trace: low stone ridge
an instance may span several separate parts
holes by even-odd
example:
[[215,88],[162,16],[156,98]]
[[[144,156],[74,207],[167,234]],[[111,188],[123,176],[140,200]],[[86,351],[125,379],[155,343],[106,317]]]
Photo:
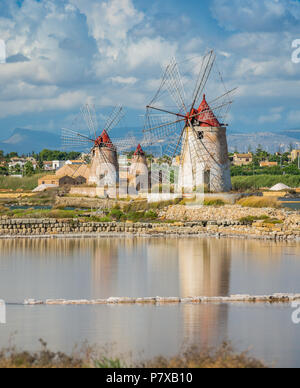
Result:
[[41,305],[81,305],[126,304],[169,304],[190,303],[194,304],[209,303],[282,303],[288,303],[300,300],[300,294],[295,294],[275,293],[277,294],[256,296],[248,295],[233,295],[226,297],[188,297],[184,298],[174,297],[153,297],[139,298],[117,297],[111,297],[107,299],[87,300],[76,300],[54,299],[44,301],[32,299],[26,299],[23,304],[28,306]]
[[[14,219],[0,218],[0,238],[19,237],[21,238],[26,237],[31,238],[38,237],[42,238],[49,237],[90,237],[113,236],[162,236],[175,237],[182,236],[186,237],[191,236],[198,237],[202,236],[219,237],[236,237],[262,239],[277,240],[300,240],[300,214],[296,212],[289,212],[280,210],[268,209],[251,209],[251,213],[246,211],[242,207],[240,213],[236,207],[229,207],[226,212],[223,208],[198,209],[190,210],[176,210],[176,214],[172,215],[173,209],[169,210],[168,217],[175,217],[182,220],[186,219],[185,212],[190,212],[195,219],[179,222],[173,221],[157,223],[132,223],[128,222],[124,223],[112,222],[107,223],[99,222],[83,222],[78,219],[67,219],[63,220],[49,219]],[[250,223],[241,219],[250,215],[259,217],[264,215],[280,220],[282,223],[268,223],[268,221],[258,221]]]

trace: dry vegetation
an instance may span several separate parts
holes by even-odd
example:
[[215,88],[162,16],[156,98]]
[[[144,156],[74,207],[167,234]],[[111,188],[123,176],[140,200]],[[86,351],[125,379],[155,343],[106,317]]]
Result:
[[224,343],[219,349],[200,351],[195,347],[190,348],[182,352],[182,354],[171,358],[158,357],[148,361],[128,365],[120,358],[108,358],[107,356],[99,355],[98,351],[85,345],[79,352],[75,352],[70,356],[59,352],[55,353],[48,350],[46,343],[41,340],[42,349],[38,352],[17,352],[15,348],[0,350],[0,368],[125,368],[129,367],[140,368],[267,368],[263,363],[249,356],[248,353],[235,353],[229,344]]
[[41,174],[36,174],[31,176],[20,178],[15,178],[12,176],[0,176],[0,189],[13,190],[13,191],[22,190],[31,191],[38,186],[38,180],[42,177],[46,175],[46,172],[45,172]]
[[225,368],[266,368],[266,366],[261,362],[249,356],[247,352],[241,353],[235,353],[229,344],[225,343],[218,349],[216,350],[209,349],[201,352],[195,347],[190,348],[181,355],[170,358],[158,357],[151,361],[138,365],[139,367],[152,368]]
[[282,207],[280,202],[278,202],[277,198],[271,197],[264,197],[250,196],[252,197],[243,198],[238,201],[237,204],[243,206],[243,207],[264,208],[275,208],[277,209]]

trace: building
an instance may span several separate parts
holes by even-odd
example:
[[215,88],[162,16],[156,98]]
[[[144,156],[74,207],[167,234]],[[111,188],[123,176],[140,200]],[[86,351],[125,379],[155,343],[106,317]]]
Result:
[[23,168],[26,163],[25,161],[10,161],[8,164],[9,169],[13,169],[17,167],[18,165],[22,170]]
[[53,168],[53,162],[51,161],[45,161],[43,162],[44,170],[47,171],[51,171],[55,170]]
[[78,165],[76,166],[81,165],[84,163],[84,160],[83,160],[77,159],[79,160],[69,160],[64,162],[64,164],[71,165]]
[[243,154],[235,153],[233,157],[233,165],[238,166],[243,166],[251,164],[253,161],[253,156],[251,153]]
[[138,192],[143,191],[148,193],[149,183],[149,171],[146,156],[140,144],[139,144],[133,156],[129,170],[128,182],[129,186],[129,191]]
[[119,165],[117,153],[116,149],[112,143],[107,132],[106,133],[105,129],[95,142],[92,152],[92,158],[89,177],[88,182],[90,184],[94,184],[98,187],[109,187],[115,189],[117,184],[119,183]]
[[75,178],[71,178],[73,177],[67,176],[62,177],[55,175],[47,175],[39,179],[38,184],[39,186],[44,185],[54,185],[58,187],[60,186],[67,185],[73,185],[82,184]]
[[274,167],[278,166],[278,162],[271,162],[267,161],[264,161],[260,162],[260,167]]
[[300,150],[294,149],[296,150],[292,150],[291,155],[291,160],[294,162],[296,160],[300,157]]
[[69,176],[73,178],[77,178],[80,177],[84,178],[85,182],[84,183],[88,180],[90,172],[90,166],[86,164],[82,164],[78,166],[74,165],[65,164],[65,165],[56,171],[56,176],[62,177],[65,176]]
[[58,161],[52,161],[52,168],[53,170],[57,170],[64,166],[66,163],[65,161],[61,161],[57,160]]
[[197,111],[199,115],[193,119],[193,129],[187,121],[182,139],[181,162],[179,169],[179,188],[188,191],[193,191],[195,187],[206,186],[209,191],[214,192],[226,192],[230,191],[232,187],[231,182],[230,165],[226,133],[226,127],[220,123],[209,106],[204,95],[201,103]]
[[13,169],[17,167],[18,165],[22,170],[27,161],[25,158],[14,157],[12,158],[11,158],[9,163],[8,164],[9,169]]

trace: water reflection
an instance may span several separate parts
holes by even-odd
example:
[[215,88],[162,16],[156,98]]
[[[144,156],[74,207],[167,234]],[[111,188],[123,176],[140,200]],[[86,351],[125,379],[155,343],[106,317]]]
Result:
[[147,296],[225,296],[231,293],[250,293],[299,292],[297,275],[300,269],[299,243],[279,243],[241,240],[213,239],[200,238],[196,239],[128,239],[124,238],[114,239],[109,238],[97,239],[81,238],[83,239],[18,239],[0,240],[0,292],[2,297],[16,298],[33,297],[106,298],[112,296],[142,297]]
[[[150,239],[115,239],[111,238],[93,239],[58,239],[32,240],[26,239],[0,240],[0,297],[8,301],[21,301],[26,297],[45,298],[106,298],[112,296],[218,296],[233,293],[248,293],[255,294],[277,292],[299,292],[300,251],[298,243],[281,243],[240,240],[154,238]],[[184,345],[212,346],[226,339],[241,341],[244,350],[252,345],[260,345],[256,338],[267,341],[263,350],[271,348],[274,336],[270,332],[272,320],[279,317],[278,329],[286,334],[281,343],[293,343],[288,334],[294,328],[284,329],[290,322],[290,312],[278,307],[269,312],[269,323],[265,323],[264,307],[234,307],[227,305],[176,305],[172,306],[96,306],[33,308],[9,307],[7,326],[0,327],[0,346],[7,345],[8,338],[14,330],[19,332],[17,345],[36,348],[38,338],[44,338],[56,349],[70,351],[75,344],[86,340],[96,344],[117,343],[117,352],[125,353],[132,351],[136,355],[143,350],[147,358],[159,354],[169,355],[174,354]],[[249,330],[260,334],[253,335],[250,343],[244,341],[249,335]],[[240,315],[247,314],[243,327],[239,327]],[[254,310],[256,315],[251,317]]]

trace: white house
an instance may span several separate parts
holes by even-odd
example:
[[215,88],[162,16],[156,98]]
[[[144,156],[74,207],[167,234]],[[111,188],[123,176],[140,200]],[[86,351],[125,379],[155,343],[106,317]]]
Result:
[[64,166],[66,163],[65,161],[61,161],[57,160],[58,161],[52,161],[52,168],[53,170],[57,170]]

